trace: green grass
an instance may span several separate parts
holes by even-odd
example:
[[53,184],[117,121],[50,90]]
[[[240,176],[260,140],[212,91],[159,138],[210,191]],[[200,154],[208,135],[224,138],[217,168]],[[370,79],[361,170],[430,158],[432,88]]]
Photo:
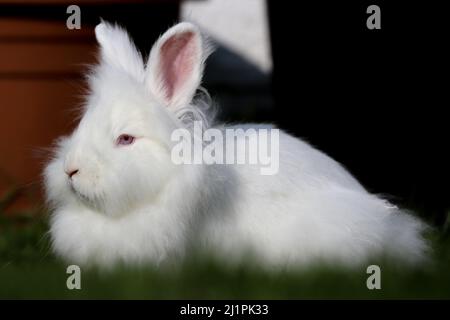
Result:
[[366,286],[367,275],[365,268],[351,270],[337,269],[327,266],[319,266],[303,270],[276,273],[262,270],[253,264],[243,264],[234,268],[224,267],[217,261],[203,256],[193,257],[174,270],[158,270],[152,267],[137,269],[121,269],[106,273],[95,270],[82,270],[82,290],[67,290],[66,285],[66,265],[51,255],[46,234],[47,227],[45,219],[37,218],[32,215],[6,219],[0,215],[0,298],[58,298],[71,299],[75,298],[134,299],[279,299],[326,298],[450,298],[450,238],[447,231],[435,235],[435,263],[432,267],[416,270],[404,269],[384,262],[379,264],[381,268],[381,290],[368,290]]

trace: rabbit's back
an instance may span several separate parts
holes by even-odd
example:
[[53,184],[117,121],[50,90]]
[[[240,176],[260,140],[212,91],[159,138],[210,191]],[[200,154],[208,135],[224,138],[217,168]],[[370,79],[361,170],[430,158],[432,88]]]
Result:
[[[219,206],[223,212],[217,214],[221,219],[211,219],[205,225],[204,236],[208,246],[219,247],[229,256],[241,257],[248,250],[272,264],[307,263],[318,259],[333,260],[351,264],[363,262],[372,255],[387,253],[394,253],[406,260],[417,261],[424,257],[426,246],[421,234],[425,226],[417,219],[403,212],[386,201],[367,192],[352,175],[338,163],[323,153],[315,149],[305,142],[281,131],[279,138],[279,171],[273,175],[262,175],[258,165],[243,165],[237,164],[231,167],[233,179],[233,205]],[[249,128],[253,125],[231,127],[234,128]]]

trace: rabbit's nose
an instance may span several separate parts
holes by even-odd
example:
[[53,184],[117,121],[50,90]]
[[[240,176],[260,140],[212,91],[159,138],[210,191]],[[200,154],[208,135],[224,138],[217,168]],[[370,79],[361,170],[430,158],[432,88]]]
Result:
[[68,178],[73,178],[71,177],[79,172],[79,170],[77,169],[68,169],[70,170],[66,170],[66,174],[70,177]]

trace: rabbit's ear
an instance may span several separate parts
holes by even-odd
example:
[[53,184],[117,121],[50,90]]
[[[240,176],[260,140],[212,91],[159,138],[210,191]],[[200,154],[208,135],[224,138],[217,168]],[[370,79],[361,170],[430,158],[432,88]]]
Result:
[[184,22],[176,25],[164,33],[157,41],[152,48],[147,65],[146,74],[146,85],[151,91],[164,105],[173,110],[183,107],[190,103],[201,81],[204,66],[204,62],[208,54],[208,50],[205,42],[196,26],[190,23]]
[[100,65],[104,64],[115,67],[139,79],[143,79],[144,67],[143,61],[141,56],[125,30],[118,26],[107,23],[103,21],[95,27],[95,33],[98,43],[100,44],[101,52]]

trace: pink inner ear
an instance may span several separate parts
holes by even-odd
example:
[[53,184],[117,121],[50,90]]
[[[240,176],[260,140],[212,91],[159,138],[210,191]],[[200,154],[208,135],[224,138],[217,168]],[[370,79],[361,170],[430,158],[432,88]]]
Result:
[[196,51],[196,45],[194,39],[195,34],[192,32],[183,32],[185,33],[176,34],[169,38],[160,48],[160,66],[161,78],[164,83],[166,98],[170,101],[188,80],[193,70]]

